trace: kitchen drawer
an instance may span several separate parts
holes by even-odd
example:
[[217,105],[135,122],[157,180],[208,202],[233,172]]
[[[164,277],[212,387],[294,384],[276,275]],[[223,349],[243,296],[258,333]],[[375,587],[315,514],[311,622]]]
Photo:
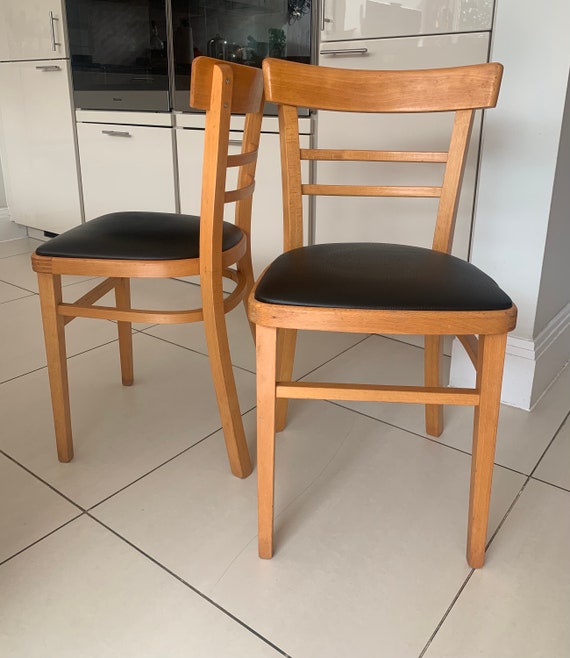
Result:
[[106,213],[123,210],[144,210],[170,212],[176,212],[176,199],[173,131],[170,127],[136,126],[118,124],[78,123],[77,128],[85,213],[87,220]]

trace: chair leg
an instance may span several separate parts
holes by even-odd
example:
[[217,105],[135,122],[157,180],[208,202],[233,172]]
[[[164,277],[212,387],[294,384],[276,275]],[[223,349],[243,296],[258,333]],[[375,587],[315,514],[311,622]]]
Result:
[[502,383],[503,369],[507,334],[480,336],[479,341],[477,376],[477,388],[480,393],[480,403],[475,409],[468,525],[467,552],[467,561],[472,568],[480,568],[484,564],[495,449]]
[[39,294],[43,326],[55,432],[58,458],[62,462],[69,462],[73,457],[73,447],[66,352],[64,317],[57,314],[57,307],[62,301],[61,276],[47,273],[38,273]]
[[[439,387],[442,385],[441,378],[441,365],[443,350],[443,341],[442,336],[434,335],[426,335],[424,347],[424,382],[426,387]],[[425,406],[425,415],[426,431],[429,435],[438,437],[443,433],[443,405],[431,405],[429,404]]]
[[211,280],[202,282],[202,297],[205,331],[212,374],[231,470],[234,475],[241,478],[247,477],[252,471],[252,467],[244,431],[230,355],[223,303],[223,292],[220,280],[215,286]]
[[[294,361],[296,346],[297,331],[290,329],[281,329],[278,331],[277,362],[277,381],[284,382],[288,382],[292,380]],[[278,432],[285,428],[288,406],[288,399],[280,398],[276,404],[276,411],[275,430]]]
[[[132,332],[132,322],[118,321],[118,338],[121,370],[122,384],[126,386],[132,385],[134,380],[133,359]],[[123,310],[131,310],[130,280],[127,278],[121,278],[115,289],[116,308]]]
[[276,367],[277,329],[257,325],[256,355],[257,365],[257,455],[258,479],[258,551],[261,558],[270,559],[273,554],[274,493],[275,451]]

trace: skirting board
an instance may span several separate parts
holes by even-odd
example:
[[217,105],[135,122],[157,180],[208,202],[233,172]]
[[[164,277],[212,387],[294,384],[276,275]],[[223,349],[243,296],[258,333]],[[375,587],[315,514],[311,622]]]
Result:
[[[532,409],[560,375],[570,360],[570,304],[568,304],[545,328],[534,341],[508,336],[507,343],[502,393],[502,403],[527,410]],[[475,385],[474,369],[461,344],[455,339],[452,346],[450,386],[470,387]]]
[[8,208],[2,207],[4,208],[0,208],[0,241],[7,241],[26,237],[27,233],[26,228],[12,222]]

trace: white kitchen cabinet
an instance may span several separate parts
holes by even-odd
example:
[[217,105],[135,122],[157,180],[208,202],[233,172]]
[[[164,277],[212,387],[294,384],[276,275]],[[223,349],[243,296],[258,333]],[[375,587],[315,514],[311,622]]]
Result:
[[[283,251],[282,199],[279,136],[277,132],[277,118],[267,116],[264,120],[264,130],[261,137],[252,215],[252,256],[256,277],[274,259]],[[199,215],[204,132],[202,128],[180,128],[176,132],[177,138],[180,208],[183,213]],[[238,129],[231,134],[232,143],[231,150],[235,149],[236,154],[240,150],[242,133]],[[302,131],[311,132],[311,119],[301,119]],[[227,208],[225,220],[233,221],[234,204],[229,204]],[[309,148],[310,143],[310,133],[301,136],[303,147]],[[308,202],[305,206],[305,237],[307,236],[308,216]],[[228,179],[227,189],[231,189],[236,180]],[[199,124],[200,118],[194,114],[195,123]],[[271,132],[266,132],[266,125],[270,127]]]
[[132,125],[120,123],[98,123],[78,122],[77,128],[83,195],[86,220],[111,212],[126,210],[142,210],[166,212],[177,212],[175,162],[172,127],[166,126]]
[[320,33],[321,41],[333,41],[389,37],[471,32],[491,30],[494,0],[408,0],[404,3],[375,0],[321,0],[322,6]]
[[0,0],[0,61],[64,58],[68,57],[65,36],[63,0]]
[[72,111],[69,63],[65,60],[0,62],[0,149],[5,180],[7,201],[12,220],[23,225],[50,232],[59,233],[81,222],[82,218],[75,136],[75,125]]
[[[319,197],[316,203],[316,242],[365,241],[378,241],[431,246],[437,199],[357,198]],[[367,149],[436,150],[447,148],[452,117],[448,114],[418,115],[360,115],[319,112],[317,130],[318,143],[320,148],[347,147]],[[320,55],[320,64],[345,68],[379,69],[428,68],[487,62],[489,39],[488,33],[475,34],[449,35],[415,38],[367,40],[335,44],[340,49],[362,49],[364,54]],[[319,163],[317,167],[317,182],[328,183],[338,182],[392,185],[441,185],[442,165],[401,163],[395,167],[382,163]],[[468,256],[476,179],[480,123],[480,115],[475,122],[460,201],[452,253],[464,258]]]

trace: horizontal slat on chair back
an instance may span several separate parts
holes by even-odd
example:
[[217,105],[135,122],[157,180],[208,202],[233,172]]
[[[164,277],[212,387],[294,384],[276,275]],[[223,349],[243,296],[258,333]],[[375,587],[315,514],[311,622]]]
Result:
[[[503,68],[501,64],[495,63],[421,71],[351,70],[326,67],[327,75],[326,81],[322,76],[323,68],[279,60],[266,61],[263,66],[266,83],[266,97],[268,101],[281,104],[338,111],[367,112],[416,112],[453,111],[470,108],[489,108],[496,104]],[[347,93],[339,94],[337,89],[345,89]],[[289,84],[293,77],[295,85]]]
[[255,113],[260,110],[259,92],[263,89],[263,78],[260,70],[252,67],[230,63],[205,57],[197,57],[192,64],[190,103],[191,107],[206,111],[210,109],[211,84],[213,66],[219,65],[222,69],[232,72],[234,81],[231,112],[239,114]]

